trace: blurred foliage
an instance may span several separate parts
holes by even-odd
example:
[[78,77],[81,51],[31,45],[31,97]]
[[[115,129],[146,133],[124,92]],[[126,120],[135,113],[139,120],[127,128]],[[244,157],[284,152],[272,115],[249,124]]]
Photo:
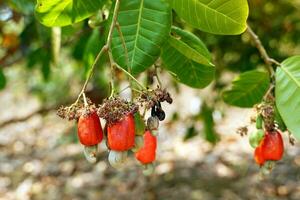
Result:
[[[32,0],[8,0],[0,3],[0,89],[10,83],[9,77],[5,76],[7,68],[19,65],[24,66],[24,71],[28,85],[29,92],[37,93],[43,103],[53,105],[68,102],[76,95],[78,86],[82,84],[99,50],[103,46],[106,30],[105,21],[98,27],[93,29],[88,26],[88,19],[82,22],[62,28],[60,59],[58,64],[54,64],[51,52],[51,28],[46,27],[37,22],[34,15],[34,7],[36,2]],[[300,53],[300,0],[250,0],[249,4],[250,8],[249,24],[259,36],[270,55],[280,61],[287,57]],[[211,52],[216,69],[216,80],[213,86],[218,91],[223,90],[231,81],[223,81],[222,77],[227,71],[235,73],[261,68],[264,64],[256,49],[250,42],[249,36],[245,33],[240,36],[226,36],[214,35],[196,30],[187,25],[173,12],[174,24],[180,27],[191,31],[203,41]],[[89,87],[90,97],[98,102],[107,95],[109,89],[105,64],[105,56],[99,63],[93,79],[93,87]],[[219,96],[214,101],[202,107],[201,117],[194,120],[203,120],[204,124],[203,132],[207,140],[214,143],[218,140],[214,130],[213,114],[214,110],[212,104],[217,103]],[[192,126],[187,130],[186,139],[197,135],[196,127]]]
[[198,135],[199,135],[200,132],[197,127],[197,122],[200,120],[204,121],[203,122],[203,137],[204,137],[206,141],[210,142],[211,144],[215,144],[218,142],[219,138],[217,133],[215,130],[215,124],[213,114],[214,116],[214,108],[211,107],[204,102],[201,107],[201,109],[199,113],[191,117],[190,121],[192,121],[192,125],[187,128],[183,139],[186,141]]

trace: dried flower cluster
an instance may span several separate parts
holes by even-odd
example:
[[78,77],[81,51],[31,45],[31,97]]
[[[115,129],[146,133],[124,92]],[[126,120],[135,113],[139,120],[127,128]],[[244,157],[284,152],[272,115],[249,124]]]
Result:
[[135,114],[138,110],[138,106],[135,104],[127,101],[118,97],[114,97],[116,98],[108,99],[104,100],[103,104],[100,105],[97,112],[99,117],[105,119],[109,125],[110,124],[119,121],[126,115],[129,113]]
[[84,116],[88,115],[93,112],[96,112],[97,110],[96,106],[92,103],[90,99],[87,98],[87,104],[89,105],[84,105],[84,103],[83,102],[79,102],[76,104],[71,105],[66,107],[62,106],[58,109],[57,114],[60,117],[64,119],[70,120],[78,120],[80,116],[84,115]]
[[171,97],[170,93],[165,90],[158,87],[159,88],[157,88],[149,93],[145,93],[141,94],[138,100],[140,104],[144,106],[148,109],[149,109],[156,105],[157,103],[166,101],[167,102],[170,104],[172,104],[173,100]]

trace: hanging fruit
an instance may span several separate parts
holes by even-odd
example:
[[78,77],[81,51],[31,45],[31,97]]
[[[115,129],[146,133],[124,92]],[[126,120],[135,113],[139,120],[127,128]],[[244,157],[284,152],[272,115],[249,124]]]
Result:
[[135,154],[136,159],[140,161],[143,164],[147,164],[151,163],[155,160],[156,156],[156,153],[157,141],[156,137],[152,135],[150,131],[146,131],[144,135],[144,144],[142,148],[137,152]]
[[78,137],[81,144],[85,146],[92,146],[96,145],[102,141],[103,137],[103,133],[100,121],[98,116],[95,112],[89,114],[80,116],[79,120],[78,121]]

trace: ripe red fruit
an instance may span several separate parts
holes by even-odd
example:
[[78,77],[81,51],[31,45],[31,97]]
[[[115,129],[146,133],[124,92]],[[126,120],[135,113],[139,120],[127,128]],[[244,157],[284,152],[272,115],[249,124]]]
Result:
[[263,154],[264,159],[267,160],[277,161],[281,159],[283,155],[284,151],[284,147],[283,140],[281,135],[278,131],[275,131],[271,132],[266,132],[265,136],[260,146],[261,146]]
[[108,145],[111,150],[120,151],[126,151],[130,149],[134,146],[135,140],[135,129],[134,118],[132,114],[128,114],[121,120],[115,123],[111,124],[107,126],[107,135]]
[[265,163],[265,158],[264,160],[262,148],[263,147],[259,146],[255,148],[254,157],[255,160],[257,164],[261,166]]
[[93,146],[101,142],[103,138],[103,133],[100,121],[98,116],[95,112],[86,116],[82,115],[79,119],[78,124],[78,137],[80,141],[80,143],[86,146]]
[[155,160],[156,154],[157,141],[156,137],[151,134],[150,131],[146,131],[144,135],[144,144],[142,148],[137,152],[136,152],[135,156],[137,160],[138,160],[143,164],[147,164],[151,163]]

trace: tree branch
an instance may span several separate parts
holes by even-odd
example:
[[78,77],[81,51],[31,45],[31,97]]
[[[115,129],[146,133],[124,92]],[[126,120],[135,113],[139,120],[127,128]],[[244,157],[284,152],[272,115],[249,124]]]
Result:
[[280,63],[274,59],[269,56],[261,41],[257,35],[251,28],[248,24],[247,29],[247,31],[250,37],[250,38],[254,43],[260,54],[266,65],[266,68],[272,78],[273,74],[274,76],[274,68],[273,70],[272,64],[274,64],[278,66],[280,66]]
[[275,77],[275,73],[272,65],[275,64],[276,66],[280,66],[281,64],[277,61],[269,56],[266,50],[258,36],[251,28],[248,24],[247,27],[247,31],[250,36],[251,39],[254,43],[260,54],[266,65],[265,66],[267,70],[269,73],[271,80],[271,84],[268,90],[262,99],[267,100],[271,98],[272,101],[274,101],[274,96],[273,92],[275,85],[274,86]]

